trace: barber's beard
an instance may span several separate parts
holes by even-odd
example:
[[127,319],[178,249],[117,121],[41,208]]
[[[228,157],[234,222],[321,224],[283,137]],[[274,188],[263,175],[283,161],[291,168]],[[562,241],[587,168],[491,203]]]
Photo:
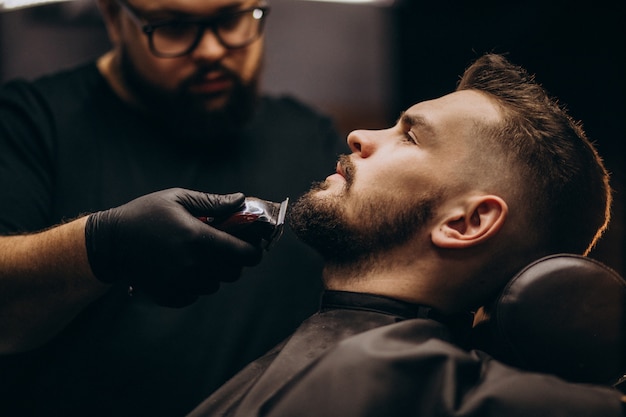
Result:
[[[296,201],[290,210],[289,225],[299,238],[320,253],[328,266],[356,268],[369,267],[371,262],[380,256],[408,242],[433,217],[433,212],[440,200],[439,194],[409,198],[372,195],[358,199],[353,195],[349,197],[354,168],[350,167],[346,172],[352,172],[351,176],[347,176],[347,183],[341,194],[320,196],[317,192],[326,188],[326,183],[315,184],[309,192]],[[356,214],[348,217],[346,207],[348,200],[351,205],[351,212]]]
[[[175,135],[171,140],[184,141],[195,143],[210,143],[228,139],[232,132],[238,129],[251,118],[258,98],[259,69],[250,82],[244,83],[240,76],[232,71],[217,64],[213,67],[200,68],[196,74],[183,82],[176,91],[166,91],[158,86],[146,81],[139,73],[128,56],[127,52],[123,49],[121,57],[121,70],[124,81],[141,106],[157,124]],[[205,73],[217,68],[229,76],[234,83],[228,99],[222,107],[217,109],[208,109],[205,97],[189,93],[187,89],[188,85]]]

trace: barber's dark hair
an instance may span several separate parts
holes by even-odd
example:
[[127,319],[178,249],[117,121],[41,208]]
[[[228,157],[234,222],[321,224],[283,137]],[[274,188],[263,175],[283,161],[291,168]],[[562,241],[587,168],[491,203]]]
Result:
[[476,90],[486,93],[497,101],[504,117],[504,123],[493,130],[491,136],[506,153],[521,172],[522,199],[540,237],[540,242],[545,243],[544,251],[552,253],[565,252],[587,254],[607,227],[610,216],[611,192],[607,170],[593,145],[586,136],[579,122],[574,121],[558,103],[522,68],[512,64],[501,55],[488,54],[481,57],[466,70],[456,90]]

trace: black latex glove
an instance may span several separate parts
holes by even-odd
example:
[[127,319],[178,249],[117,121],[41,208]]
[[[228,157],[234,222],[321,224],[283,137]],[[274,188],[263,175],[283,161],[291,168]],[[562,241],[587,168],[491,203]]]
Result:
[[220,282],[231,282],[239,278],[243,267],[259,264],[262,256],[261,248],[228,234],[202,222],[197,216],[222,217],[234,212],[244,203],[244,194],[217,195],[177,188],[145,195],[119,207],[91,214],[87,221],[85,231],[88,258],[94,275],[103,282],[124,281],[135,289],[151,296],[158,304],[176,307],[191,304],[201,295],[213,293],[219,289]]

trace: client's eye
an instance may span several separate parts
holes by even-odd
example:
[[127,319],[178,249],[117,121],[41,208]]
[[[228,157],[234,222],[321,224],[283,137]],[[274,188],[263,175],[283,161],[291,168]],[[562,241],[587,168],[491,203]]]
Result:
[[418,144],[417,138],[416,137],[413,132],[409,130],[409,131],[404,134],[405,141],[410,142],[411,142],[414,144]]

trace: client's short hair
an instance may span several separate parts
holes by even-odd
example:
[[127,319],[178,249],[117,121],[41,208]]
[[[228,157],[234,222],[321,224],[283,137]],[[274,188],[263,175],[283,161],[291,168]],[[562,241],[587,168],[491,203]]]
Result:
[[587,254],[607,227],[610,216],[611,192],[607,170],[593,145],[586,136],[579,122],[574,121],[558,103],[522,68],[512,64],[501,55],[487,54],[475,61],[464,73],[456,90],[475,90],[485,93],[497,101],[505,121],[497,126],[484,127],[493,148],[500,150],[518,178],[516,186],[520,188],[518,199],[530,223],[534,225],[541,250],[550,253],[565,252]]

